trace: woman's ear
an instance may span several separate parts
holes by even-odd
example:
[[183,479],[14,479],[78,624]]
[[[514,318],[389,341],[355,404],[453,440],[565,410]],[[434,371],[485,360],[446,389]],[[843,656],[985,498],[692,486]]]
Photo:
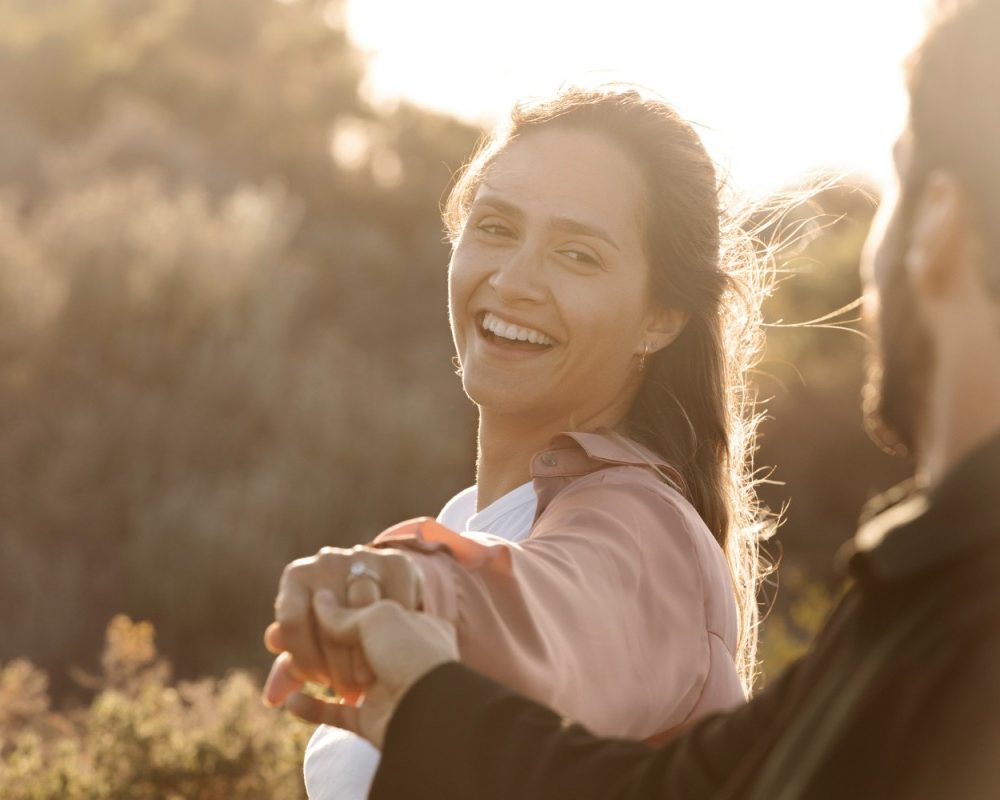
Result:
[[689,319],[689,312],[674,308],[659,308],[650,312],[649,318],[644,328],[643,343],[648,346],[648,353],[655,353],[671,344],[681,334]]

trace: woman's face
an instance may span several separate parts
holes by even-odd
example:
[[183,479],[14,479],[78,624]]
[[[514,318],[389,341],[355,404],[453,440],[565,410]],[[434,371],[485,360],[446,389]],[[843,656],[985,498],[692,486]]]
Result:
[[524,134],[505,149],[490,168],[476,194],[461,235],[454,248],[449,275],[451,325],[467,394],[483,411],[528,416],[540,423],[582,428],[617,424],[625,416],[637,388],[638,359],[652,315],[647,286],[649,271],[640,231],[641,176],[632,161],[603,135],[552,127]]

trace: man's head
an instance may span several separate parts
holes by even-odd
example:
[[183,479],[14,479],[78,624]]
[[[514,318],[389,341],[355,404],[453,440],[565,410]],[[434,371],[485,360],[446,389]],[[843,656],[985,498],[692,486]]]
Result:
[[941,404],[941,382],[962,380],[978,347],[981,351],[986,372],[1000,369],[988,355],[1000,346],[1000,93],[1000,0],[941,3],[940,15],[909,63],[910,114],[907,125],[894,150],[898,187],[886,195],[865,251],[866,298],[878,307],[878,353],[874,353],[866,403],[875,432],[886,445],[919,452],[925,445],[926,428]]

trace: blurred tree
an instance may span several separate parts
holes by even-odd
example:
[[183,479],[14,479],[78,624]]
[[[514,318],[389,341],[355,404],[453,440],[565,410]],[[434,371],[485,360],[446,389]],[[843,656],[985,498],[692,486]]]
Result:
[[448,257],[436,211],[443,188],[479,133],[455,121],[405,106],[377,113],[358,94],[364,64],[338,22],[338,2],[95,0],[0,0],[0,540],[0,602],[9,612],[0,641],[0,660],[26,655],[52,672],[55,688],[65,685],[66,666],[93,662],[101,628],[119,610],[156,621],[162,645],[183,675],[266,659],[258,643],[283,563],[327,544],[354,544],[402,517],[429,512],[472,475],[472,419],[451,372],[443,271]]

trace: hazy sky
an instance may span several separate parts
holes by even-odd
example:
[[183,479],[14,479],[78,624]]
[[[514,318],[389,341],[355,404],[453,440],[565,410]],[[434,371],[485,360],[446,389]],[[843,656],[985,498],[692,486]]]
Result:
[[399,96],[488,125],[518,97],[551,93],[565,82],[631,80],[653,89],[676,105],[686,117],[707,127],[706,141],[739,190],[757,192],[822,167],[863,172],[881,181],[888,170],[888,147],[906,111],[900,63],[925,27],[927,0],[687,0],[496,0],[348,0],[346,12],[350,34],[371,57],[367,88],[373,99],[390,101]]

